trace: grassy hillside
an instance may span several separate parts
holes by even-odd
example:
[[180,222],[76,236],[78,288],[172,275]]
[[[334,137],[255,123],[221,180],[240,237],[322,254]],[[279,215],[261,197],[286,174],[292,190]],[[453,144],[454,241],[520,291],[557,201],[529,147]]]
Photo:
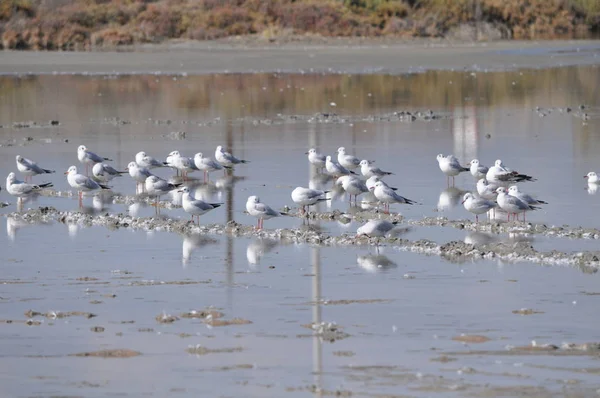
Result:
[[296,35],[351,36],[439,37],[453,37],[461,39],[499,39],[563,38],[600,31],[600,0],[264,0],[0,0],[0,47],[7,49],[87,49],[97,46],[110,46],[140,43],[155,43],[174,38],[198,40],[216,39],[230,36],[253,35],[260,39],[271,40]]

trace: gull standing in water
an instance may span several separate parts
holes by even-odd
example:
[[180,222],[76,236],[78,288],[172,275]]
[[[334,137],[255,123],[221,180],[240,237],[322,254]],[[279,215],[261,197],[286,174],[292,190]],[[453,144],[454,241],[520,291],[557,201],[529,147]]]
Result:
[[195,166],[200,170],[204,171],[204,182],[210,179],[209,173],[213,171],[222,170],[223,168],[230,169],[232,168],[229,166],[223,166],[219,163],[212,159],[208,157],[204,157],[202,153],[200,152],[195,154],[194,158],[193,158]]
[[387,183],[376,176],[371,176],[373,177],[368,178],[365,184],[370,191],[372,187],[374,187],[377,182],[382,182],[383,185],[395,191],[398,189],[394,187],[390,187]]
[[461,172],[470,171],[470,169],[466,167],[461,166],[458,160],[455,156],[451,155],[444,156],[443,154],[439,154],[436,156],[440,170],[447,176],[447,182],[450,186],[450,177],[452,177],[452,185],[454,185],[455,180],[455,176],[459,175]]
[[322,201],[326,201],[331,199],[323,197],[328,191],[317,190],[308,188],[301,187],[297,187],[292,191],[291,196],[293,201],[297,204],[301,206],[301,213],[304,214],[306,213],[305,207],[310,206]]
[[117,170],[110,166],[104,163],[96,163],[92,169],[92,174],[95,180],[101,182],[106,183],[110,181],[114,178],[122,175],[123,174],[127,173],[127,171],[122,172]]
[[509,195],[516,197],[520,199],[530,205],[534,205],[547,204],[547,202],[540,200],[534,198],[527,194],[520,191],[518,187],[519,186],[514,185],[509,187],[508,191]]
[[384,220],[370,220],[362,226],[357,229],[357,237],[363,235],[369,237],[383,237],[390,233],[396,226],[399,222],[391,222]]
[[246,211],[252,216],[258,218],[257,230],[263,229],[263,224],[265,219],[269,219],[280,216],[286,214],[274,210],[266,204],[260,202],[259,196],[250,196],[246,203]]
[[73,165],[69,167],[69,168],[65,173],[67,176],[67,181],[71,187],[78,191],[79,197],[79,201],[80,207],[82,204],[82,198],[83,192],[90,192],[103,189],[110,189],[108,186],[98,183],[90,178],[82,174],[78,174],[77,167]]
[[486,175],[489,169],[488,167],[481,165],[478,159],[472,159],[470,163],[470,172],[473,177],[478,180],[484,178],[485,178]]
[[144,188],[144,184],[147,178],[153,175],[148,168],[139,166],[136,162],[133,161],[128,164],[127,170],[129,174],[136,182],[136,193],[137,193],[139,185],[142,184],[142,191]]
[[379,168],[371,165],[372,162],[368,160],[365,159],[360,161],[360,165],[361,173],[364,177],[369,178],[374,177],[372,176],[380,177],[380,178],[388,175],[392,175],[393,173],[391,172],[383,171]]
[[523,217],[525,222],[525,212],[527,211],[539,209],[539,207],[533,206],[528,204],[522,200],[516,197],[509,195],[505,187],[500,187],[497,189],[498,195],[497,200],[499,207],[508,213],[508,221],[510,221],[510,215],[513,214],[518,221],[518,214],[523,213]]
[[478,180],[477,185],[476,184],[478,195],[482,197],[489,200],[495,200],[498,195],[496,191],[499,185],[491,184],[484,178]]
[[498,185],[507,184],[514,182],[529,181],[535,181],[536,179],[530,176],[516,172],[504,166],[503,161],[499,159],[495,161],[494,166],[490,167],[486,175],[486,179],[488,182],[498,184]]
[[349,194],[349,199],[351,203],[352,199],[353,194],[356,203],[358,195],[369,192],[369,190],[366,185],[365,182],[354,176],[341,176],[336,180],[336,185],[341,185],[345,191]]
[[338,163],[342,166],[350,170],[356,169],[360,164],[360,159],[352,155],[347,155],[344,147],[339,147],[337,151],[338,152],[337,159]]
[[101,163],[105,161],[112,161],[112,159],[100,156],[88,150],[85,145],[79,145],[77,152],[78,160],[83,164],[85,164],[86,168],[86,175],[88,174],[88,170],[89,166],[93,166],[97,163]]
[[318,153],[316,149],[312,148],[305,153],[306,154],[308,155],[308,161],[313,165],[318,168],[323,169],[321,168],[325,167],[326,159],[325,155]]
[[[362,226],[357,229],[357,233],[356,237],[363,236],[367,236],[368,238],[377,237],[377,238],[384,237],[389,234],[395,229],[398,222],[391,222],[384,220],[370,220]],[[376,242],[376,249],[379,253],[379,238]]]
[[173,151],[169,154],[170,158],[169,166],[173,167],[180,171],[183,179],[187,179],[187,174],[194,171],[198,169],[195,165],[193,160],[180,154],[179,151]]
[[234,165],[242,163],[242,164],[249,163],[247,160],[239,159],[223,149],[223,147],[219,145],[215,151],[215,159],[224,166],[233,167]]
[[391,188],[387,187],[381,182],[377,182],[373,188],[371,188],[375,196],[380,202],[384,203],[384,209],[389,213],[389,207],[390,203],[396,203],[407,204],[412,205],[416,203],[415,201],[405,198],[399,195],[394,191]]
[[149,169],[161,167],[168,167],[167,162],[162,162],[148,155],[143,151],[136,153],[135,159],[135,163],[140,167]]
[[150,175],[145,181],[145,187],[147,192],[150,197],[156,197],[156,209],[158,213],[160,206],[159,201],[159,196],[166,194],[175,189],[179,187],[182,184],[172,184],[154,175]]
[[326,165],[325,163],[326,170],[328,174],[334,177],[338,177],[344,175],[355,174],[357,174],[352,171],[349,170],[340,164],[334,161],[333,161],[331,156],[326,156]]
[[494,202],[490,201],[481,197],[477,197],[469,192],[464,195],[462,202],[466,210],[476,215],[476,222],[478,222],[478,215],[481,214],[486,213],[498,205]]
[[17,168],[25,177],[25,181],[29,176],[29,180],[31,180],[33,176],[41,174],[48,174],[53,173],[56,171],[44,169],[39,166],[33,161],[23,157],[17,154],[16,159]]
[[179,192],[183,193],[182,198],[182,206],[184,210],[191,215],[193,224],[194,216],[195,214],[198,218],[198,226],[200,223],[200,216],[216,208],[220,207],[224,203],[208,203],[201,200],[193,197],[188,187],[185,186],[178,191]]
[[35,193],[41,191],[42,188],[48,188],[54,185],[51,183],[47,183],[36,185],[26,183],[23,181],[17,180],[14,171],[8,174],[6,181],[6,189],[8,193],[19,198],[17,200],[21,200],[22,198]]

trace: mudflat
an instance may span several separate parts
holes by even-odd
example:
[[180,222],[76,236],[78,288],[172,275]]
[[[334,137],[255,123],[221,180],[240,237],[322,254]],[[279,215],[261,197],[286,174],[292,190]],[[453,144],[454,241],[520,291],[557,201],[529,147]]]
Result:
[[446,41],[408,41],[400,42],[388,39],[375,40],[325,39],[270,44],[244,38],[217,41],[196,42],[186,41],[176,41],[161,45],[151,45],[121,48],[117,51],[67,52],[40,52],[6,51],[0,52],[0,74],[41,74],[62,73],[85,74],[130,74],[134,73],[189,74],[272,72],[303,73],[401,73],[431,70],[499,70],[593,64],[598,62],[600,55],[600,41],[588,40],[544,41],[509,41],[465,43]]

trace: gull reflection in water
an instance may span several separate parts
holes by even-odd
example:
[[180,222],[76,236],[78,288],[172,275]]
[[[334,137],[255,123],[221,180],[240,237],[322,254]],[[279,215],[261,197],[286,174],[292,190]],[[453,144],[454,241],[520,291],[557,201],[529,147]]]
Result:
[[255,266],[259,264],[262,257],[267,253],[273,250],[278,244],[276,240],[265,238],[258,238],[251,241],[247,247],[246,254],[247,260],[250,266]]
[[75,239],[79,229],[79,224],[77,223],[67,223],[68,233],[69,236],[72,240]]
[[188,265],[191,259],[192,254],[195,250],[205,246],[218,243],[217,240],[203,235],[197,234],[182,234],[183,238],[182,253],[182,264],[184,267]]
[[329,190],[329,183],[334,179],[331,176],[323,174],[314,174],[309,180],[309,188],[311,189],[322,190]]
[[445,189],[441,192],[438,200],[437,209],[440,211],[448,210],[453,208],[457,206],[461,202],[462,198],[467,191],[465,191],[455,187],[450,187]]
[[15,241],[17,233],[19,230],[30,225],[37,225],[34,223],[30,223],[18,217],[7,216],[6,223],[7,234],[8,238],[13,242]]
[[139,214],[141,209],[147,207],[147,204],[144,202],[134,202],[134,203],[128,206],[128,214],[133,217],[137,217]]
[[500,235],[488,233],[473,231],[468,231],[464,239],[464,243],[469,244],[476,246],[481,246],[498,243],[507,243],[530,242],[534,242],[534,238],[530,236],[526,236],[521,234],[509,234],[507,238],[502,238]]
[[22,212],[24,208],[24,205],[28,203],[32,204],[36,202],[40,194],[36,192],[33,193],[28,195],[18,197],[16,202],[17,212]]
[[92,206],[82,206],[80,210],[82,213],[92,215],[97,215],[101,213],[109,207],[107,205],[111,203],[112,199],[112,195],[108,194],[97,194],[92,197]]
[[397,267],[397,264],[384,255],[380,254],[374,255],[368,254],[366,255],[358,256],[357,261],[358,265],[366,271],[373,273],[388,270],[388,269]]

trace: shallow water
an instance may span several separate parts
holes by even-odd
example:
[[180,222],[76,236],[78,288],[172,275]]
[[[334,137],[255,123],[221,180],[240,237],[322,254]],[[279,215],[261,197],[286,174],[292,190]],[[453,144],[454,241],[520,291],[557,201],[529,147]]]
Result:
[[[371,247],[320,247],[256,239],[110,229],[52,222],[48,225],[24,224],[14,217],[5,217],[6,234],[0,234],[2,320],[26,321],[25,311],[89,311],[98,317],[34,318],[42,324],[0,323],[2,363],[15,371],[0,375],[0,390],[5,396],[142,394],[165,395],[259,396],[348,394],[363,396],[380,394],[482,396],[497,388],[509,395],[560,395],[566,391],[588,395],[600,387],[594,376],[597,351],[572,361],[561,355],[508,355],[507,346],[568,342],[583,343],[597,340],[597,276],[572,267],[545,267],[528,263],[510,264],[489,260],[456,264],[439,257],[383,248],[381,254]],[[211,156],[220,143],[251,163],[236,168],[234,180],[214,172],[212,186],[195,186],[197,195],[226,205],[201,217],[202,224],[237,222],[250,225],[256,221],[243,212],[247,196],[256,195],[277,209],[292,205],[289,195],[293,187],[324,184],[308,166],[304,152],[313,145],[330,154],[340,146],[396,174],[386,179],[404,195],[423,204],[413,206],[391,205],[409,220],[440,215],[453,219],[473,217],[459,205],[462,192],[475,188],[470,174],[457,177],[456,188],[449,190],[434,158],[439,153],[453,153],[464,162],[476,157],[488,165],[499,157],[509,166],[539,179],[520,188],[550,203],[527,217],[529,222],[598,228],[599,200],[581,177],[598,166],[600,105],[596,91],[600,74],[597,66],[486,73],[441,71],[397,76],[375,75],[44,76],[0,77],[0,171],[15,171],[14,156],[20,154],[58,172],[34,181],[52,181],[58,191],[69,191],[63,171],[77,162],[76,147],[82,143],[123,169],[140,149],[162,159],[175,148],[188,156],[201,151]],[[596,250],[596,240],[476,233],[450,228],[413,226],[402,238],[474,242],[528,239],[538,251]],[[211,305],[225,314],[223,319],[244,318],[252,324],[208,327],[201,319],[180,319],[170,324],[157,323],[155,316],[204,309]],[[144,204],[130,206],[84,198],[85,211],[154,216],[155,209]],[[335,321],[349,337],[331,343],[301,325]],[[138,350],[143,356],[125,359],[80,358],[67,355],[115,348]],[[53,206],[60,210],[78,210],[77,197],[39,197],[24,207]],[[429,111],[440,117],[433,120],[398,121],[393,111]],[[319,222],[327,234],[355,233],[357,223]],[[266,228],[296,228],[304,224],[300,218],[283,217],[264,222]],[[136,186],[127,175],[112,181],[114,192],[134,196]],[[451,339],[462,334],[487,336],[489,342],[465,345]],[[343,195],[317,210],[352,211]],[[211,349],[237,349],[195,356],[185,350],[196,343]],[[162,209],[163,217],[188,218],[180,208]],[[0,214],[16,211],[15,200],[2,190],[0,200],[11,202]],[[542,313],[522,316],[511,312],[526,307]],[[449,352],[450,362],[431,361]],[[156,173],[167,178],[173,173],[165,168]],[[460,355],[471,350],[486,350],[478,355]],[[106,328],[101,333],[89,330],[97,325]],[[545,390],[523,390],[543,385]]]

